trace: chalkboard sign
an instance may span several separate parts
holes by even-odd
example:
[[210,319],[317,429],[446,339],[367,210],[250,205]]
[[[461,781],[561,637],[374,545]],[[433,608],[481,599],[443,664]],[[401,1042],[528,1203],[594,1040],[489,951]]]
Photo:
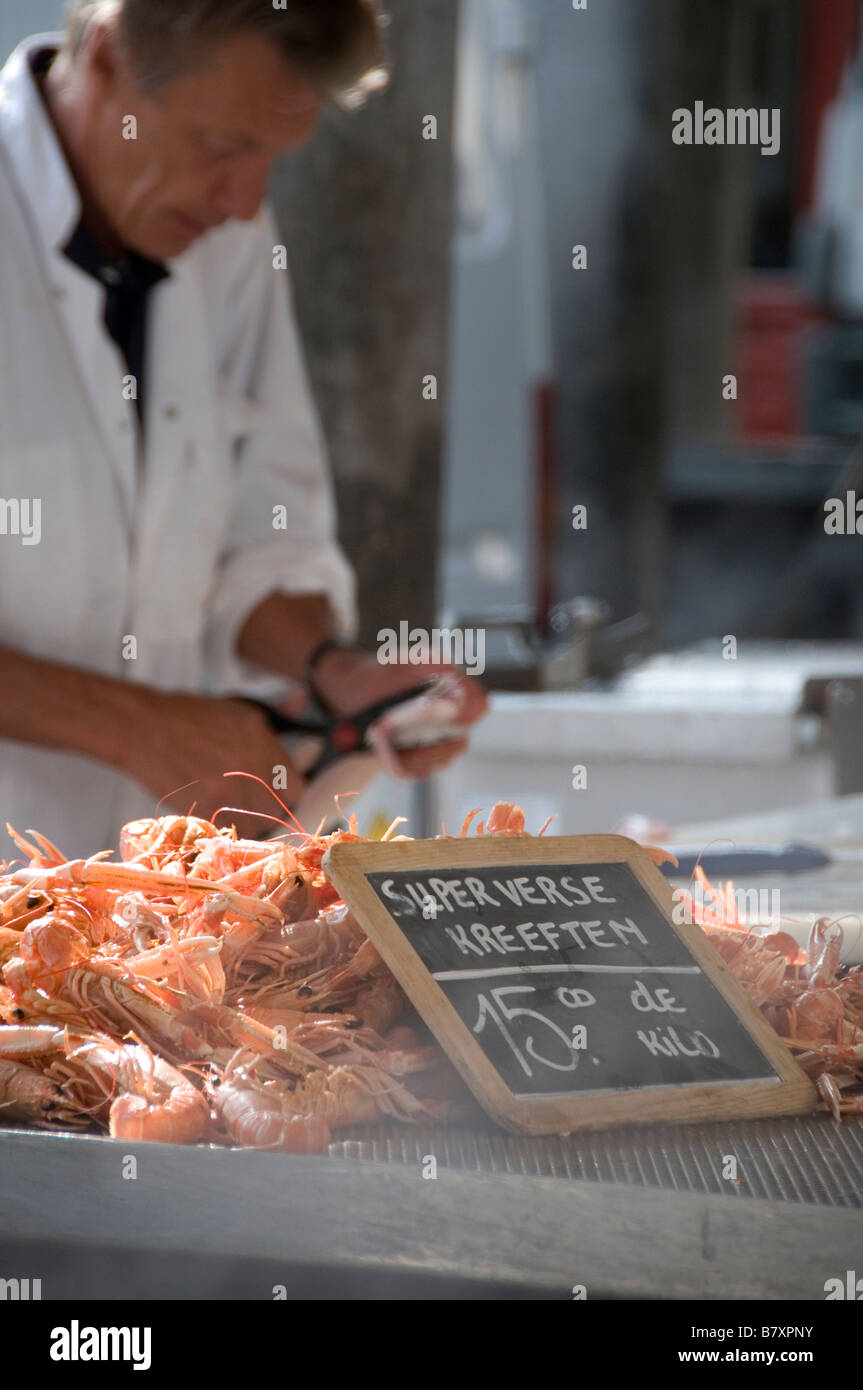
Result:
[[804,1112],[815,1105],[814,1088],[729,972],[700,929],[674,923],[672,890],[642,848],[621,836],[555,838],[512,837],[336,844],[325,857],[324,868],[476,1096],[494,1118],[519,1133],[566,1132],[582,1127],[663,1119],[702,1119]]

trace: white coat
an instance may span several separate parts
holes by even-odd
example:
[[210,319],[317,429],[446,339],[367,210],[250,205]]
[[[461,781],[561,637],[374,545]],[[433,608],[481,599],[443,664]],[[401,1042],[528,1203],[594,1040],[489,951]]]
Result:
[[[252,223],[233,222],[206,237],[169,268],[149,299],[145,445],[141,446],[135,403],[124,398],[125,361],[103,326],[104,287],[61,254],[80,218],[80,198],[28,67],[27,52],[61,42],[58,35],[27,39],[0,71],[0,643],[42,657],[165,689],[220,692],[253,687],[256,672],[236,658],[235,639],[246,617],[270,591],[328,593],[344,634],[355,624],[353,575],[336,541],[334,506],[319,424],[312,406],[284,270],[275,269],[273,250],[280,240],[269,208]],[[116,844],[118,828],[128,818],[153,813],[155,798],[105,766],[74,756],[0,740],[0,822],[43,831],[69,855],[89,855]],[[0,842],[0,860],[12,851]]]

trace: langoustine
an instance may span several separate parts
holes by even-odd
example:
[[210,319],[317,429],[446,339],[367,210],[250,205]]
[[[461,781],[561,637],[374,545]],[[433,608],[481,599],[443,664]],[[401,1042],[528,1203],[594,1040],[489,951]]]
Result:
[[[220,1142],[317,1151],[328,1144],[333,1129],[385,1114],[408,1120],[453,1117],[465,1111],[468,1093],[438,1048],[424,1043],[402,1023],[409,1006],[404,994],[324,874],[322,858],[333,842],[360,839],[354,820],[333,835],[292,834],[276,842],[251,841],[197,818],[173,816],[131,823],[121,833],[119,864],[101,854],[68,862],[58,848],[32,831],[12,838],[30,863],[0,875],[0,1117],[50,1128],[100,1128],[122,1138],[191,1142],[202,1137]],[[512,834],[512,807],[498,810],[499,832]]]
[[685,904],[693,921],[703,929],[734,975],[816,1085],[823,1105],[839,1120],[842,1114],[863,1113],[863,967],[854,967],[840,975],[841,928],[823,918],[813,922],[805,951],[787,931],[772,930],[763,935],[739,919],[732,885],[713,887],[699,867],[695,875],[702,891],[698,898],[678,890],[678,898]]

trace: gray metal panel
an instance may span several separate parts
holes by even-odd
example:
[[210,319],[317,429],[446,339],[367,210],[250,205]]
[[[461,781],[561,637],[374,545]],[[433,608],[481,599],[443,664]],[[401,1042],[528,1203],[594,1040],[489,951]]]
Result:
[[[320,1271],[401,1271],[521,1285],[552,1298],[570,1299],[574,1285],[585,1285],[589,1298],[823,1299],[825,1281],[859,1266],[863,1221],[859,1214],[802,1203],[746,1202],[640,1186],[440,1170],[434,1182],[405,1165],[123,1143],[10,1133],[0,1136],[0,1264],[6,1251],[79,1245],[84,1260],[90,1251],[120,1249],[175,1259],[187,1255],[304,1264]],[[122,1160],[130,1152],[138,1158],[138,1179],[123,1180]],[[137,1279],[133,1257],[125,1275],[131,1288]],[[7,1274],[36,1277],[41,1270],[7,1270]],[[262,1281],[259,1297],[273,1297]]]
[[[391,1122],[345,1129],[329,1149],[329,1160],[358,1160],[364,1163],[421,1169],[429,1155],[435,1158],[438,1168],[492,1177],[553,1178],[570,1181],[657,1188],[669,1191],[863,1209],[863,1116],[846,1118],[840,1123],[821,1113],[812,1116],[675,1126],[637,1126],[569,1136],[522,1137],[508,1134],[490,1123],[470,1126],[412,1126]],[[107,1142],[96,1136],[60,1135],[0,1127],[0,1169],[6,1142],[30,1140],[36,1152],[48,1154],[59,1144],[88,1149]],[[736,1158],[737,1180],[722,1177],[725,1157]],[[203,1155],[221,1150],[199,1145],[194,1151]],[[144,1146],[143,1153],[153,1152],[156,1146]]]
[[[661,1188],[673,1191],[863,1208],[863,1119],[845,1120],[839,1125],[827,1114],[800,1118],[677,1126],[649,1126],[562,1137],[527,1138],[508,1135],[497,1129],[421,1128],[392,1125],[356,1128],[330,1147],[331,1156],[421,1166],[426,1155],[435,1156],[438,1166],[491,1175],[515,1175]],[[737,1182],[722,1178],[723,1160],[727,1155],[737,1160]]]

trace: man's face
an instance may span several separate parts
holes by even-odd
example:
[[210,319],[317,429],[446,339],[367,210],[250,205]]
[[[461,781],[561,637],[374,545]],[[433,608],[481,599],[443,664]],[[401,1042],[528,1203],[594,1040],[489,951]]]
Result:
[[[269,173],[275,159],[309,139],[320,115],[321,97],[302,76],[289,70],[272,44],[242,32],[202,55],[201,67],[177,78],[153,96],[141,96],[110,34],[88,58],[87,85],[92,101],[85,174],[91,193],[121,243],[156,261],[179,257],[206,232],[233,218],[250,221],[258,212],[266,195]],[[124,139],[124,123],[130,114],[137,118],[137,139]]]

